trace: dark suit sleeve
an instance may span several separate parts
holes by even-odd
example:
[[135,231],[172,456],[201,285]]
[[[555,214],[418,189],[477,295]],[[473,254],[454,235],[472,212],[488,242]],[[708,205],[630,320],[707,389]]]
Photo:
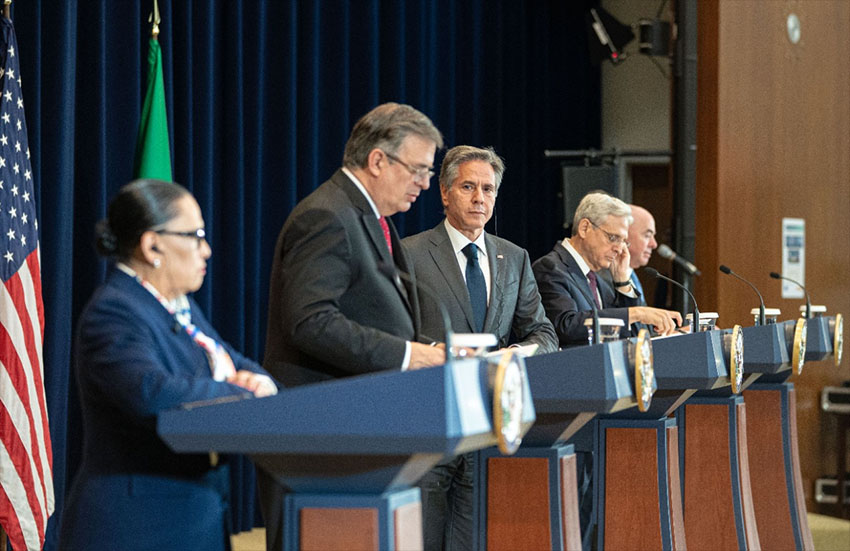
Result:
[[97,398],[128,414],[129,418],[149,424],[157,414],[165,410],[175,408],[184,403],[211,399],[232,395],[251,395],[243,389],[229,383],[213,381],[206,365],[206,376],[199,375],[205,371],[186,366],[178,370],[166,360],[168,352],[163,350],[163,339],[158,337],[156,330],[149,326],[124,304],[115,302],[102,302],[92,306],[81,319],[78,336],[78,375],[82,387],[95,394]]
[[[329,364],[341,366],[354,373],[401,368],[405,352],[405,339],[357,322],[348,317],[341,311],[342,301],[353,300],[349,288],[356,279],[367,274],[358,273],[359,259],[354,256],[363,253],[361,245],[357,248],[352,245],[344,221],[331,209],[312,209],[302,213],[292,221],[284,237],[285,245],[280,262],[282,272],[280,302],[272,306],[281,317],[289,342],[301,350]],[[361,301],[378,300],[370,297],[355,297]],[[348,219],[349,224],[360,223]]]
[[513,332],[521,345],[538,344],[537,353],[545,353],[557,351],[558,345],[554,328],[546,315],[532,270],[527,251],[523,250],[518,297],[512,323]]
[[[547,316],[553,323],[557,337],[561,346],[573,346],[587,343],[587,330],[583,322],[592,316],[592,310],[562,263],[555,261],[551,255],[547,255],[535,262],[532,268],[537,282],[543,305]],[[599,310],[600,317],[621,318],[628,329],[628,307],[633,305],[632,300],[621,293],[615,293],[612,306]],[[605,291],[600,287],[604,302],[606,296],[612,297],[610,288]],[[599,285],[606,285],[602,281]]]

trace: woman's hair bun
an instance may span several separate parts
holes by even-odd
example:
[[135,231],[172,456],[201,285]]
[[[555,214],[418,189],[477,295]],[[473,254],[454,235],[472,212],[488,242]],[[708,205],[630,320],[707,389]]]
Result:
[[95,231],[95,245],[99,254],[109,257],[114,256],[118,250],[118,240],[111,228],[107,219],[105,218],[97,223]]

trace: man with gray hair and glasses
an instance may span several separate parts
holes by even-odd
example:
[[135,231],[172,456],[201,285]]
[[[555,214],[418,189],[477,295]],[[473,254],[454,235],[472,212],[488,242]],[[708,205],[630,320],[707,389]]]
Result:
[[[422,191],[429,189],[436,149],[443,146],[442,136],[427,116],[407,105],[387,103],[374,108],[356,123],[345,146],[341,168],[293,209],[279,234],[272,266],[264,366],[287,387],[384,370],[416,369],[445,363],[444,349],[420,342],[418,322],[418,297],[413,280],[408,285],[393,277],[395,269],[411,273],[410,264],[389,215],[408,211]],[[260,469],[261,501],[267,528],[267,549],[281,549],[284,489]]]
[[[584,322],[593,315],[592,299],[601,317],[623,319],[622,337],[629,337],[631,324],[640,322],[653,326],[659,334],[666,335],[673,333],[682,321],[680,313],[639,305],[639,297],[630,280],[629,227],[633,220],[630,207],[621,200],[601,192],[591,192],[582,199],[574,215],[571,236],[556,244],[552,251],[536,261],[532,266],[546,313],[553,324],[562,347],[588,344],[588,334]],[[579,518],[584,549],[590,549],[593,533],[592,453],[577,442],[577,473],[579,485]],[[613,286],[601,277],[597,278],[597,272],[606,268],[610,270]],[[582,441],[587,437],[577,436]]]
[[[591,192],[582,199],[574,215],[571,236],[556,244],[552,251],[536,261],[532,266],[546,313],[553,324],[562,347],[588,344],[587,329],[584,324],[585,320],[593,315],[592,299],[601,317],[623,319],[622,337],[630,337],[630,325],[637,322],[652,326],[659,335],[671,335],[682,322],[681,313],[639,305],[639,293],[632,287],[628,235],[632,217],[630,207],[621,200],[601,192]],[[614,286],[597,276],[597,272],[606,268],[610,270]]]

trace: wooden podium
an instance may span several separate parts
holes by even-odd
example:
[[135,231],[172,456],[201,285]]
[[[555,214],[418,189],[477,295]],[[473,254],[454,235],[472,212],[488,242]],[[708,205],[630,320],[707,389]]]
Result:
[[726,365],[729,385],[711,390],[699,390],[676,413],[679,429],[680,458],[684,512],[685,536],[692,548],[733,549],[760,549],[753,507],[749,465],[746,417],[747,413],[743,398],[738,393],[755,376],[748,376],[747,358],[751,357],[756,348],[752,346],[746,330],[737,326],[731,330],[713,330],[705,333],[711,336],[713,353],[718,361]]
[[635,408],[601,418],[598,423],[595,469],[597,504],[597,548],[602,549],[686,549],[686,536],[683,519],[678,432],[676,419],[668,417],[688,398],[699,390],[710,390],[730,385],[726,364],[722,361],[720,337],[716,332],[701,332],[653,341],[654,370],[658,387],[647,410],[642,412]]
[[569,349],[525,359],[537,420],[524,438],[522,445],[514,456],[506,457],[493,448],[481,450],[476,460],[475,494],[476,524],[474,547],[479,550],[581,550],[581,538],[579,526],[575,448],[566,442],[598,413],[609,413],[632,407],[636,404],[627,346],[622,341]]
[[[443,458],[497,444],[498,419],[494,424],[493,366],[484,361],[464,360],[434,368],[405,372],[388,372],[341,379],[282,391],[276,397],[204,404],[160,414],[157,431],[166,443],[177,452],[201,452],[242,453],[250,455],[256,464],[292,490],[283,506],[284,546],[286,550],[316,549],[329,550],[367,549],[392,551],[422,549],[421,507],[418,488],[410,487]],[[518,412],[520,434],[524,434],[536,419],[526,376],[513,398],[521,397]]]
[[[813,550],[814,546],[808,522],[799,459],[796,419],[796,397],[793,383],[787,382],[788,378],[802,370],[802,358],[807,362],[823,360],[834,353],[836,317],[816,316],[806,320],[807,330],[800,351],[799,336],[796,343],[797,321],[788,321],[765,327],[774,327],[783,353],[773,358],[775,370],[765,369],[765,373],[744,391],[743,395],[750,411],[747,423],[751,446],[750,453],[753,501],[760,542],[765,549],[784,549]],[[803,358],[794,356],[802,352]]]

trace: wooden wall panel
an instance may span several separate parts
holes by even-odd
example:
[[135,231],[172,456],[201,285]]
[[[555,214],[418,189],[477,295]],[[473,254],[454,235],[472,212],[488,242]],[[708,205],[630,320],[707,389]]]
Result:
[[[696,264],[705,272],[695,286],[702,310],[718,310],[721,325],[753,324],[748,311],[758,303],[748,286],[715,271],[721,262],[752,281],[762,292],[768,306],[781,308],[785,319],[796,315],[801,300],[781,300],[780,283],[769,278],[769,271],[781,271],[781,218],[798,217],[806,219],[806,282],[815,303],[828,305],[830,312],[850,313],[850,62],[844,52],[850,51],[850,2],[843,0],[795,1],[725,0],[718,2],[699,2],[699,85]],[[801,466],[809,509],[813,511],[813,480],[823,473],[835,470],[834,420],[819,411],[820,388],[850,379],[846,359],[838,370],[827,361],[809,365],[801,377],[796,377]],[[787,38],[786,17],[793,11],[801,21],[802,40],[794,46]]]

